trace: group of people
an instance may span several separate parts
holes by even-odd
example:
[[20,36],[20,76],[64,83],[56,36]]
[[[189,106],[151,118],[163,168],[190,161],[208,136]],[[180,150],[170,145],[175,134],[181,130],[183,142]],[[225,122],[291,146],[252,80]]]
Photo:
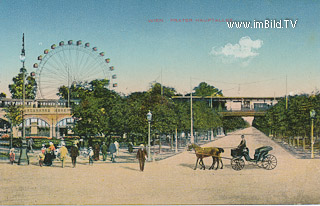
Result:
[[[68,156],[69,152],[64,141],[61,141],[60,145],[57,149],[51,141],[48,147],[43,143],[40,153],[38,155],[39,165],[40,167],[44,166],[52,166],[54,159],[58,157],[60,159],[62,168],[64,169],[67,156]],[[93,161],[99,160],[99,155],[101,150],[103,161],[106,161],[108,152],[110,153],[112,162],[115,162],[116,157],[119,155],[119,143],[116,141],[112,143],[108,147],[104,141],[101,146],[97,142],[92,149],[91,145],[88,150],[89,161],[89,165],[93,165]],[[144,165],[147,155],[146,150],[143,143],[137,151],[136,157],[139,161],[140,171],[144,171]],[[72,162],[73,168],[76,167],[77,158],[79,155],[79,146],[76,140],[70,148],[70,155]],[[13,147],[9,152],[10,163],[13,164],[15,160],[15,152]]]
[[88,150],[89,160],[89,164],[92,165],[93,163],[93,161],[97,161],[100,159],[99,155],[101,150],[103,161],[106,161],[107,159],[108,152],[110,153],[112,162],[115,162],[115,158],[119,155],[119,143],[116,141],[115,141],[109,145],[109,147],[107,146],[105,142],[103,142],[101,146],[97,143],[93,146],[93,148],[90,146]]
[[[50,146],[47,148],[43,143],[41,151],[38,156],[39,161],[39,165],[42,167],[43,165],[47,166],[51,166],[52,165],[52,161],[57,157],[61,160],[62,165],[62,169],[65,165],[65,162],[67,157],[69,153],[64,141],[63,142],[62,140],[61,145],[57,150],[54,146],[52,142],[49,143]],[[116,157],[119,153],[119,144],[116,140],[115,142],[111,143],[109,147],[110,148],[108,148],[104,141],[102,145],[101,148],[97,142],[93,147],[91,145],[88,149],[87,153],[89,157],[89,165],[93,165],[93,161],[98,161],[99,159],[100,149],[103,157],[103,161],[106,161],[107,157],[108,150],[111,156],[111,161],[114,162]],[[73,167],[77,166],[76,165],[76,160],[79,155],[79,146],[77,141],[76,140],[70,149],[70,155],[72,162]]]
[[[47,148],[43,143],[41,151],[38,156],[39,161],[39,165],[42,167],[43,165],[50,166],[52,165],[52,161],[56,158],[57,154],[62,164],[62,168],[66,167],[65,166],[66,159],[69,152],[64,141],[62,141],[60,146],[57,150],[52,142],[49,143],[50,146]],[[79,155],[79,150],[77,142],[74,142],[71,148],[70,149],[70,155],[72,162],[73,167],[77,166],[76,165],[76,160]]]

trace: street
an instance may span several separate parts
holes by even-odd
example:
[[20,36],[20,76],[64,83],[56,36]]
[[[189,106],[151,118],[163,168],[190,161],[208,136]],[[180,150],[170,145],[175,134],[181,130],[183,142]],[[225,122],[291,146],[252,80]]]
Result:
[[[26,166],[11,165],[7,163],[0,163],[0,183],[0,205],[27,204],[74,204],[196,204],[320,204],[320,183],[319,179],[320,171],[320,159],[297,159],[259,131],[252,127],[246,129],[232,133],[222,138],[204,145],[209,146],[221,147],[225,149],[222,157],[231,158],[230,149],[239,145],[241,133],[245,135],[247,146],[250,150],[250,156],[253,157],[255,148],[267,145],[274,147],[270,154],[276,155],[278,162],[277,167],[273,170],[266,170],[247,163],[243,169],[239,171],[232,170],[229,159],[222,159],[225,168],[217,170],[193,170],[196,160],[194,151],[185,151],[172,157],[159,161],[146,163],[144,172],[140,172],[138,163],[101,163],[90,166],[86,164],[79,164],[73,169],[69,163],[65,168],[60,168],[60,163],[53,167],[40,167],[34,164]],[[205,164],[208,169],[212,162],[212,157],[203,159]]]

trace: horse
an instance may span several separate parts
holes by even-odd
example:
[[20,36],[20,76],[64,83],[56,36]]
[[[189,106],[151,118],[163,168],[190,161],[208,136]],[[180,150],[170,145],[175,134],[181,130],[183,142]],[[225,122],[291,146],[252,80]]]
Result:
[[198,160],[201,167],[200,169],[204,169],[205,171],[205,166],[203,160],[203,158],[212,156],[213,162],[209,170],[213,169],[216,162],[217,162],[217,166],[215,170],[217,170],[219,166],[219,163],[221,163],[221,168],[219,169],[223,169],[223,165],[220,154],[224,152],[224,150],[223,148],[211,147],[205,147],[203,148],[195,144],[192,144],[188,146],[189,151],[192,147],[195,151],[197,159],[196,164],[194,170],[198,169],[197,168]]

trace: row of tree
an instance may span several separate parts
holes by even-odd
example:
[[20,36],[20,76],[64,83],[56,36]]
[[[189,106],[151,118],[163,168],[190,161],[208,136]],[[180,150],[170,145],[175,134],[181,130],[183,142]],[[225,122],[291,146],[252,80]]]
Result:
[[253,122],[253,126],[264,132],[264,133],[273,135],[275,137],[295,137],[299,136],[304,137],[310,136],[311,130],[311,120],[310,111],[315,110],[316,115],[314,121],[314,134],[319,137],[320,133],[320,129],[319,125],[320,121],[320,94],[319,93],[311,95],[304,94],[300,95],[290,96],[286,99],[286,98],[281,99],[276,105],[269,109],[264,117],[256,117]]
[[[108,89],[108,82],[104,80],[96,80],[88,84],[91,86],[76,85],[70,92],[72,97],[76,97],[81,99],[80,104],[73,106],[73,116],[76,118],[77,122],[74,128],[75,133],[82,136],[91,135],[102,135],[102,136],[127,134],[130,138],[136,138],[142,141],[146,141],[146,134],[148,125],[146,115],[150,110],[152,113],[152,121],[151,128],[153,133],[162,134],[174,134],[176,130],[180,132],[190,133],[190,101],[181,101],[173,100],[172,96],[178,95],[174,88],[162,86],[158,83],[153,84],[149,90],[144,92],[135,92],[127,96],[122,96],[115,92]],[[245,127],[249,125],[241,118],[224,118],[217,112],[217,108],[212,108],[204,101],[195,101],[193,104],[193,114],[194,130],[200,133],[204,133],[215,130],[219,127],[225,127],[229,130],[231,130]],[[194,95],[200,92],[205,84],[207,93],[202,96],[217,95],[217,91],[222,94],[223,93],[214,87],[202,82],[199,86],[194,88]],[[67,93],[62,87],[60,93],[64,99]]]
[[[151,88],[147,91],[141,92],[135,92],[125,96],[108,89],[109,81],[105,79],[88,82],[79,82],[73,85],[69,88],[65,86],[61,86],[57,94],[62,99],[68,99],[69,94],[71,99],[79,99],[81,103],[72,105],[73,109],[73,117],[77,120],[73,129],[75,134],[81,136],[102,136],[121,135],[126,134],[132,137],[136,137],[141,140],[145,140],[148,126],[146,116],[149,110],[153,113],[151,126],[153,133],[162,134],[172,134],[176,131],[190,133],[190,101],[181,101],[173,100],[171,96],[180,96],[174,88],[166,87],[158,83],[153,84]],[[193,108],[194,130],[201,133],[202,132],[212,131],[219,127],[223,127],[228,130],[232,130],[248,126],[246,122],[241,118],[237,117],[233,118],[223,118],[217,111],[217,105],[209,107],[206,101],[199,101],[193,102]],[[202,81],[196,88],[195,86],[193,95],[200,96],[223,96],[222,91]],[[13,78],[13,84],[8,85],[13,98],[22,98],[22,70],[19,75]],[[37,84],[32,76],[27,76],[26,98],[31,99],[35,98]],[[21,119],[17,118],[18,111],[13,107],[9,107],[7,118],[12,119],[12,123],[18,124]]]

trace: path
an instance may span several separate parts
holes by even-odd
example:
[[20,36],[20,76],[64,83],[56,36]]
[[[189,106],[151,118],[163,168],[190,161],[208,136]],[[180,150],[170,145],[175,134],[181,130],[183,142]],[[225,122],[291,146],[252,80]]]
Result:
[[[320,159],[309,160],[297,159],[260,132],[252,127],[247,129],[230,134],[223,138],[207,144],[226,148],[223,156],[230,157],[230,148],[239,145],[241,133],[246,135],[247,145],[250,149],[250,156],[253,156],[254,148],[265,145],[270,145],[275,149],[270,152],[278,158],[278,166],[271,171],[248,165],[242,171],[235,171],[231,168],[229,160],[223,160],[226,168],[217,171],[207,170],[193,170],[195,159],[194,152],[187,151],[161,161],[146,164],[145,171],[140,173],[138,163],[95,164],[91,166],[80,164],[75,168],[68,167],[64,168],[57,167],[21,166],[5,164],[0,164],[1,187],[0,192],[0,204],[297,204],[320,203],[320,182],[317,178],[320,174]],[[205,163],[207,167],[211,165],[211,158],[206,158]]]

